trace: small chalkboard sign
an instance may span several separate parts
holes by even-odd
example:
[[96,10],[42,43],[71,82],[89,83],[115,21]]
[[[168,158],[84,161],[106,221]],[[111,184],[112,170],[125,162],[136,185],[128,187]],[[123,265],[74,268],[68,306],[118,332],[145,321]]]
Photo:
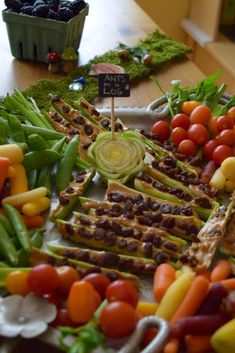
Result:
[[107,73],[103,74],[99,74],[98,76],[99,84],[99,96],[102,97],[129,97],[130,95],[130,82],[129,75],[127,74],[116,74]]

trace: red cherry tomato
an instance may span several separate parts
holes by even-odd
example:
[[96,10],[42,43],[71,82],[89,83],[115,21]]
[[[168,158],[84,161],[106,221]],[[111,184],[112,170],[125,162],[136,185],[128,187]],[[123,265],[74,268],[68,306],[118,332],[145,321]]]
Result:
[[235,124],[235,106],[234,106],[232,107],[228,110],[228,111],[226,115],[227,116],[233,120],[233,124]]
[[182,104],[181,108],[182,112],[189,116],[194,109],[201,104],[199,103],[201,102],[195,101],[186,101]]
[[227,158],[233,156],[233,152],[232,148],[226,145],[220,145],[216,147],[213,152],[213,159],[216,164],[219,165]]
[[37,295],[42,295],[51,293],[59,288],[59,283],[60,283],[58,274],[55,268],[52,266],[48,264],[40,264],[32,268],[28,275],[28,283],[30,291]]
[[186,130],[188,129],[190,125],[190,121],[189,117],[185,114],[181,113],[174,115],[171,121],[171,125],[173,128],[180,127]]
[[110,283],[111,283],[109,278],[106,276],[100,273],[91,273],[82,278],[84,279],[83,280],[90,282],[93,286],[96,291],[100,294],[101,298],[104,298],[106,290]]
[[211,140],[206,143],[203,147],[203,155],[209,160],[213,159],[212,158],[214,149],[219,145],[219,141],[214,139],[215,140]]
[[196,144],[201,145],[203,145],[208,141],[209,137],[208,131],[204,125],[200,124],[192,124],[188,130],[188,138]]
[[56,268],[59,278],[59,286],[58,291],[62,294],[66,296],[68,294],[71,287],[74,282],[80,280],[80,276],[77,270],[74,268],[70,266],[65,266],[67,265],[59,267]]
[[134,309],[137,305],[139,299],[139,295],[137,291],[133,285],[126,281],[122,280],[117,280],[113,282],[112,282],[108,287],[105,294],[106,299],[110,302],[117,301],[123,301],[128,303],[134,307]]
[[158,140],[161,141],[167,140],[169,138],[171,131],[170,125],[167,122],[163,121],[157,121],[153,126],[151,132],[152,132],[152,136]]
[[211,118],[207,125],[207,127],[209,131],[212,136],[216,136],[219,133],[217,125],[217,120],[215,118]]
[[190,156],[194,155],[196,151],[196,147],[193,141],[192,141],[188,139],[181,141],[178,147],[178,152],[186,156]]
[[43,297],[49,301],[51,303],[55,305],[58,310],[60,308],[62,303],[61,304],[61,299],[57,293],[48,293],[50,294],[45,294]]
[[54,321],[51,323],[49,324],[52,325],[53,327],[64,326],[68,326],[72,327],[77,326],[71,319],[68,314],[68,310],[63,308],[57,310],[57,315]]
[[224,144],[229,146],[231,147],[235,146],[235,131],[231,129],[227,129],[222,131],[221,131],[218,137],[218,140],[220,144]]
[[137,313],[133,307],[129,304],[125,302],[120,301],[116,301],[111,303],[107,305],[101,313],[99,320],[99,324],[102,331],[104,332],[106,336],[111,338],[118,339],[126,336],[130,334],[134,331],[138,318]]
[[171,135],[170,137],[172,141],[174,144],[174,145],[178,146],[180,142],[186,139],[187,139],[187,131],[181,127],[177,127],[172,130]]
[[227,115],[222,115],[224,116],[219,116],[216,121],[217,128],[219,132],[223,130],[230,129],[234,128],[233,127],[233,122],[232,118]]
[[204,105],[200,105],[194,109],[190,115],[190,118],[191,124],[198,124],[207,125],[211,118],[211,112],[210,108]]

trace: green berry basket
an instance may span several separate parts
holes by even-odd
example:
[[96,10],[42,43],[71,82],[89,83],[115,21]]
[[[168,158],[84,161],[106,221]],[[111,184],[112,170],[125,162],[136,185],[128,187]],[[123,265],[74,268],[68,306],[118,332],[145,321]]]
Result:
[[36,17],[10,12],[3,10],[2,15],[3,21],[6,23],[9,41],[12,55],[17,59],[30,60],[40,62],[47,62],[47,53],[51,51],[56,51],[61,54],[67,47],[73,47],[77,51],[80,45],[85,19],[88,14],[89,8],[89,4],[77,15],[67,22],[65,22],[43,18]]

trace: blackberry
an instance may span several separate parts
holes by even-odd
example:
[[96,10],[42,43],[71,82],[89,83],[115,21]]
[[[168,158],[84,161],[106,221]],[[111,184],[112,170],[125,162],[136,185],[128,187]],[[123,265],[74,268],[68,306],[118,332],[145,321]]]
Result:
[[62,7],[63,8],[59,8],[58,15],[59,13],[59,17],[61,21],[68,22],[73,16],[74,15],[72,11],[68,8]]
[[19,0],[5,0],[4,2],[8,10],[9,9],[10,9],[14,11],[15,12],[20,12],[21,8],[23,5],[23,3]]
[[50,9],[48,13],[47,18],[55,20],[59,20],[59,16],[58,13]]
[[58,9],[60,2],[59,0],[47,0],[46,4],[48,5],[49,9],[54,11],[57,12],[58,10]]
[[37,6],[45,5],[45,2],[42,0],[37,0],[37,1],[33,3],[33,5],[36,9]]
[[75,0],[69,4],[69,8],[73,11],[74,15],[77,15],[80,11],[86,7],[86,2],[83,0]]
[[33,16],[46,18],[48,14],[49,10],[48,6],[45,4],[41,5],[39,5],[33,8],[33,12],[32,10]]
[[21,13],[27,15],[32,16],[33,12],[33,6],[24,5],[21,9]]

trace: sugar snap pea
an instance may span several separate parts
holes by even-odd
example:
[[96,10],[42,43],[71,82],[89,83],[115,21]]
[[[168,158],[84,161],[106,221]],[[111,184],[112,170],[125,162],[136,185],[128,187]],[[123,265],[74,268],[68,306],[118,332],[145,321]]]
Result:
[[18,118],[15,116],[11,114],[10,116],[9,114],[8,120],[9,128],[11,137],[12,137],[15,142],[19,142],[23,143],[26,141],[25,138],[24,132],[22,128],[21,124]]
[[50,130],[50,129],[33,126],[28,125],[24,124],[21,124],[22,128],[26,135],[37,134],[47,140],[55,140],[60,139],[64,137],[64,134],[56,131],[54,130]]
[[46,165],[50,165],[54,164],[61,159],[61,155],[57,152],[56,152],[51,149],[45,149],[47,150],[39,151],[35,151],[27,153],[25,155],[23,163],[23,164],[28,173],[29,172],[35,169],[40,169],[44,166]]
[[0,223],[0,253],[13,265],[19,264],[18,263],[18,256],[17,251],[14,245],[4,227]]
[[44,138],[37,134],[31,134],[28,138],[28,143],[32,151],[39,151],[47,149],[49,147],[47,142]]
[[5,127],[5,123],[1,118],[0,120],[0,145],[8,144],[7,143],[7,138],[8,136],[6,126]]
[[33,170],[27,173],[28,181],[29,190],[31,190],[37,187],[38,174],[38,170],[36,169]]
[[9,236],[11,237],[15,235],[15,232],[10,222],[5,216],[0,214],[0,222],[5,229]]
[[64,190],[68,185],[71,179],[72,175],[72,171],[74,167],[77,155],[78,148],[79,136],[75,135],[71,141],[67,145],[63,156],[59,163],[56,176],[56,182],[57,190],[60,191]]
[[4,204],[3,206],[8,215],[10,221],[12,226],[14,229],[17,236],[22,247],[25,251],[30,252],[31,250],[31,243],[29,234],[26,226],[19,212],[16,208],[9,204]]

